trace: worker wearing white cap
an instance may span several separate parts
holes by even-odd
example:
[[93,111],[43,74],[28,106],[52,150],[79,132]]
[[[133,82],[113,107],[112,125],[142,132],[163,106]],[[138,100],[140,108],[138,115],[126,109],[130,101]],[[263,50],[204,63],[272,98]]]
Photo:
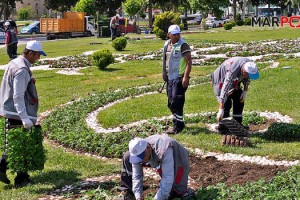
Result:
[[154,199],[159,200],[171,199],[177,197],[181,197],[187,194],[188,175],[190,170],[189,159],[189,155],[187,150],[183,146],[173,139],[165,135],[153,135],[144,139],[140,138],[135,138],[129,142],[129,152],[126,152],[123,158],[123,162],[121,178],[121,189],[126,192],[127,197],[131,194],[137,200],[143,199],[143,167],[148,167],[155,168],[161,177],[159,188]]
[[182,131],[185,126],[183,115],[183,111],[185,100],[185,94],[187,89],[189,85],[190,74],[192,66],[191,50],[189,46],[180,35],[181,33],[180,27],[175,24],[168,27],[168,36],[170,39],[166,41],[164,45],[163,56],[163,66],[162,75],[163,79],[167,84],[168,107],[171,112],[173,116],[173,126],[168,129],[166,133],[171,134],[176,134]]
[[[15,59],[9,62],[3,76],[2,82],[0,90],[0,116],[4,117],[6,121],[6,126],[22,126],[26,129],[31,129],[36,122],[39,102],[35,84],[35,80],[32,73],[30,68],[40,57],[40,55],[46,55],[42,48],[41,42],[34,40],[27,43],[22,55]],[[0,161],[0,181],[9,184],[10,182],[6,175],[7,165],[8,165],[6,151],[5,151]],[[28,175],[27,171],[19,171],[15,180],[15,186],[22,186],[30,183],[29,175]]]
[[218,101],[219,105],[219,110],[217,116],[217,120],[219,121],[230,116],[230,111],[233,106],[233,112],[232,116],[237,122],[242,123],[243,115],[242,115],[247,92],[251,80],[255,80],[259,78],[259,73],[256,64],[249,59],[244,57],[234,57],[225,61],[216,69],[212,75],[212,83],[215,95]]

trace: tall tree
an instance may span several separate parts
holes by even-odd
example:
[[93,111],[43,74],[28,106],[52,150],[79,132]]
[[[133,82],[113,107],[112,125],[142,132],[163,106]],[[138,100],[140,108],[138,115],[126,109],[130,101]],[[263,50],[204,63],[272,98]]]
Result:
[[21,0],[0,0],[0,17],[4,19],[4,20],[8,20],[9,16],[11,15],[13,11],[16,7],[16,2]]
[[74,8],[75,11],[80,12],[85,12],[89,15],[91,15],[95,16],[96,12],[95,5],[95,1],[93,0],[79,0],[79,2],[77,2]]
[[116,10],[121,7],[123,1],[124,2],[126,1],[124,0],[95,0],[95,9],[100,13],[104,15],[106,15],[110,17],[115,15],[116,14]]
[[74,5],[79,1],[77,0],[45,0],[44,4],[47,9],[50,9],[55,10],[61,12],[65,12],[70,10],[72,6],[76,6]]
[[208,16],[206,15],[210,12],[214,12],[212,13],[217,17],[221,17],[223,13],[223,11],[219,8],[221,7],[225,7],[229,5],[228,0],[190,0],[189,3],[192,10],[198,10],[202,13],[203,17]]

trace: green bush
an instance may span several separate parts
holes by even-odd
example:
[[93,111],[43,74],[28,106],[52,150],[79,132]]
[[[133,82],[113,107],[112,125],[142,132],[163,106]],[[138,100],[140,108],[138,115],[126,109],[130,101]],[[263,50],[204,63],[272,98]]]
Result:
[[251,19],[250,18],[246,18],[244,21],[244,25],[249,25],[247,26],[251,25]]
[[236,22],[237,26],[243,26],[244,25],[244,21],[243,20],[239,20]]
[[93,57],[92,55],[94,64],[95,65],[101,70],[105,69],[108,65],[114,63],[114,58],[111,52],[107,49],[104,49],[94,52]]
[[280,141],[300,141],[300,124],[296,124],[280,123],[273,123],[264,134],[263,137],[264,138],[269,140]]
[[240,13],[237,13],[236,17],[237,21],[242,20],[241,15]]
[[30,18],[30,14],[31,12],[30,8],[26,7],[22,8],[20,8],[17,13],[19,21],[20,20],[28,20]]
[[121,51],[125,49],[127,44],[127,39],[124,37],[121,37],[114,39],[112,43],[112,45],[117,51]]
[[180,17],[180,13],[169,12],[165,12],[155,17],[154,26],[153,32],[160,38],[165,40],[167,37],[168,30],[169,26],[173,24],[177,24],[180,25],[181,21]]
[[229,30],[232,29],[233,25],[231,22],[226,22],[228,23],[224,24],[224,28],[225,30]]
[[43,139],[43,134],[40,127],[35,127],[30,130],[25,130],[21,128],[12,129],[8,131],[8,146],[7,150],[8,160],[8,168],[13,172],[18,172],[22,171],[23,172],[39,170],[43,170],[46,159],[46,153],[42,143]]

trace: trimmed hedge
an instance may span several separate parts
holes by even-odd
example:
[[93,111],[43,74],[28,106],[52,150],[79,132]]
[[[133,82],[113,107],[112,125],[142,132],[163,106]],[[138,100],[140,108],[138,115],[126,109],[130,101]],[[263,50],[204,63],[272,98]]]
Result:
[[92,58],[93,56],[94,65],[96,65],[100,70],[104,70],[108,65],[114,63],[114,58],[111,52],[107,49],[104,49],[97,51],[93,53]]
[[117,51],[121,51],[125,49],[127,44],[127,39],[124,37],[121,37],[117,38],[112,41],[112,45]]
[[300,124],[296,124],[280,123],[273,123],[264,134],[263,136],[265,139],[277,141],[300,141]]

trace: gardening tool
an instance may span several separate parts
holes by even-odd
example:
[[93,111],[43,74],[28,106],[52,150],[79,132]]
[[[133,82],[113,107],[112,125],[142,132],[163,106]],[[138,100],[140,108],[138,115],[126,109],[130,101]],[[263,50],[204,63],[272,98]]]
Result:
[[248,146],[248,131],[244,129],[244,127],[234,119],[232,118],[225,118],[220,121],[218,130],[219,130],[220,133],[223,134],[221,141],[222,146],[223,145],[238,146]]
[[162,92],[165,86],[166,82],[167,81],[165,81],[162,86],[162,87],[157,90],[159,93],[163,93]]

